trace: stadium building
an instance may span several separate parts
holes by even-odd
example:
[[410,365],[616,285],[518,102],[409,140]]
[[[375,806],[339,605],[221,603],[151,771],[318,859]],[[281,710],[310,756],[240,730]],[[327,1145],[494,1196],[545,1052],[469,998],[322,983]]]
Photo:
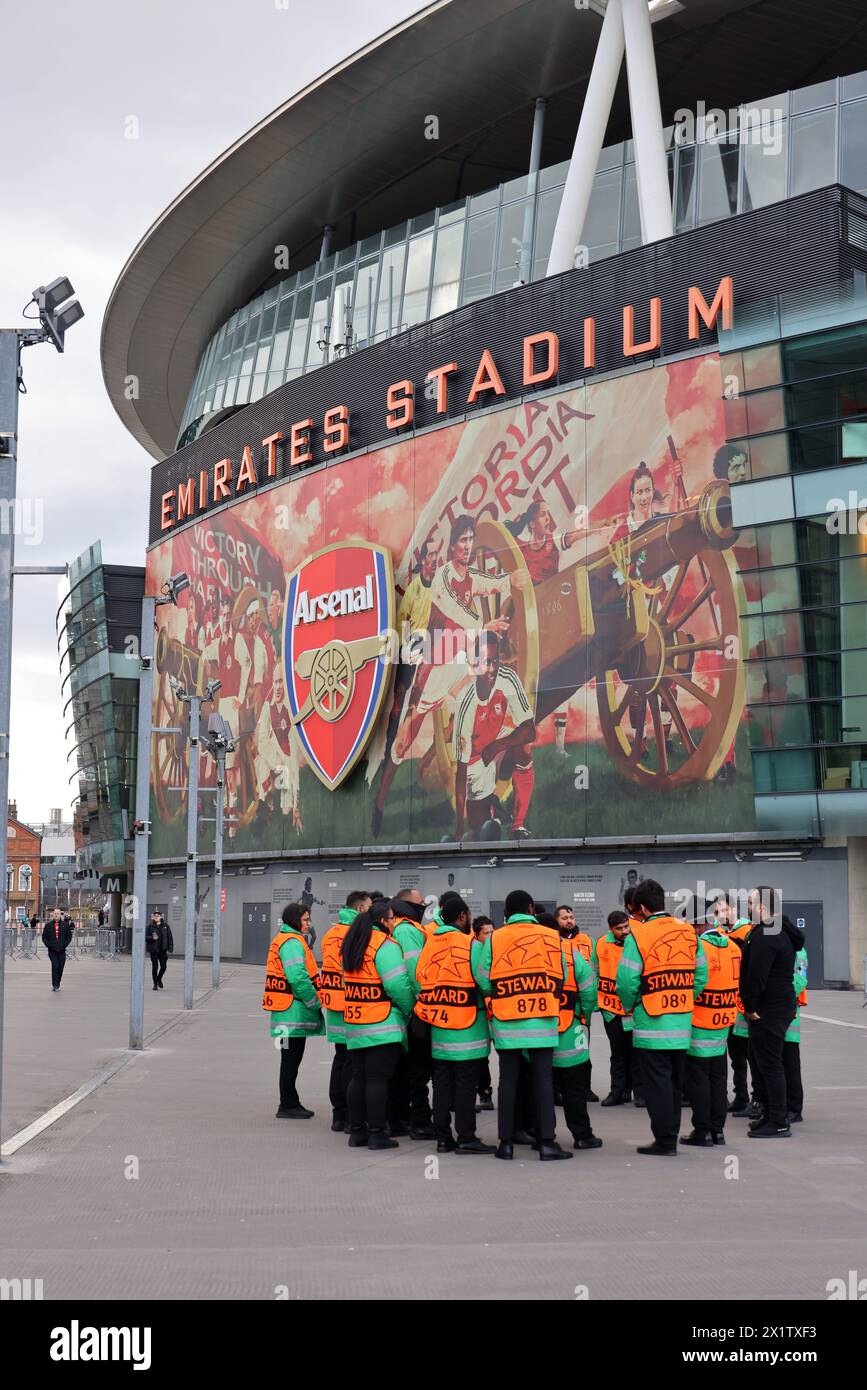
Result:
[[[101,339],[105,385],[122,421],[153,457],[147,591],[183,571],[191,581],[176,605],[159,608],[154,727],[179,726],[174,686],[221,681],[215,704],[235,736],[228,766],[224,953],[261,961],[277,907],[303,897],[320,934],[351,887],[457,889],[496,920],[507,889],[522,884],[548,905],[567,901],[594,936],[630,881],[652,872],[688,913],[716,891],[775,885],[807,932],[813,984],[860,984],[867,935],[867,251],[867,27],[859,0],[437,0],[331,69],[240,139],[166,209],[127,261],[109,301]],[[184,732],[153,735],[150,900],[179,922],[184,894],[187,740]],[[212,932],[213,765],[201,757],[198,949]]]

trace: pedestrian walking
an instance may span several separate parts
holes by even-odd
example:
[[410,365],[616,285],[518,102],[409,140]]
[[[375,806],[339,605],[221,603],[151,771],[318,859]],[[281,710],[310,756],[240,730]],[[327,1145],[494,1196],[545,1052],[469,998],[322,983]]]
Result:
[[166,970],[168,955],[173,953],[173,939],[170,927],[159,909],[155,909],[146,932],[146,947],[151,960],[153,991],[164,988],[163,980]]
[[73,928],[71,921],[62,914],[61,909],[55,906],[50,921],[46,923],[42,933],[42,939],[48,951],[51,970],[52,992],[59,992],[66,961],[66,951],[72,940]]

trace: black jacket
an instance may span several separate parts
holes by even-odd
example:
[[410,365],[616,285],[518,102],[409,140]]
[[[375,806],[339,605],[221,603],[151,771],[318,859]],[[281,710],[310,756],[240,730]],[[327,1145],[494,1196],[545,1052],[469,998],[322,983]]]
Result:
[[59,930],[59,938],[55,928],[55,923],[53,917],[45,925],[42,932],[42,941],[49,950],[64,950],[70,945],[73,935],[73,928],[71,922],[63,917],[58,924]]
[[[146,928],[145,942],[147,951],[156,953],[164,951],[173,952],[173,940],[171,930],[164,918],[159,925],[152,919],[148,924]],[[154,932],[159,933],[159,941],[153,940]]]
[[805,939],[803,931],[795,927],[785,915],[768,923],[761,923],[753,927],[743,944],[740,977],[740,994],[746,1014],[756,1013],[763,1017],[772,1016],[787,1021],[794,1017],[796,1006],[793,978],[796,952],[803,947]]

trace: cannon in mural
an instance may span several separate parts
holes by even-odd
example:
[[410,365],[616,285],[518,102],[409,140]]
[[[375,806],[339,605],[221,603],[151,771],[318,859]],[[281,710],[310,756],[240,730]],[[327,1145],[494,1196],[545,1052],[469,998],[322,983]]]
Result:
[[[590,550],[591,534],[580,557],[569,561],[576,548],[563,553],[560,571],[537,586],[515,591],[505,610],[510,622],[502,659],[516,670],[539,723],[571,700],[580,688],[594,683],[600,728],[615,767],[630,781],[663,790],[713,778],[729,752],[743,708],[743,668],[739,657],[737,575],[729,550],[735,540],[728,484],[714,479],[673,513],[654,517],[622,539]],[[476,532],[478,567],[507,574],[526,565],[520,548],[503,524],[482,518]],[[454,762],[448,730],[448,713],[444,711],[435,728],[437,763],[443,787],[454,788]],[[483,600],[485,622],[501,615],[499,600]]]

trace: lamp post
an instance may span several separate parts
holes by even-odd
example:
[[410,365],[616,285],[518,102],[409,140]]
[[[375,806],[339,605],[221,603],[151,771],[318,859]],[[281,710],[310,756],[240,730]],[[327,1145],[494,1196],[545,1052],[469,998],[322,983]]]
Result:
[[201,704],[212,702],[221,684],[219,680],[209,681],[204,694],[184,690],[174,678],[171,684],[177,698],[190,706],[187,841],[186,893],[185,912],[184,1003],[184,1009],[193,1009],[195,951],[197,848]]
[[[0,924],[5,924],[8,815],[8,774],[9,760],[14,576],[15,572],[14,538],[16,510],[18,415],[18,396],[24,390],[20,351],[25,347],[51,342],[58,352],[63,352],[65,333],[84,313],[78,301],[70,298],[74,292],[70,281],[63,277],[35,290],[26,308],[35,303],[39,320],[39,327],[0,330]],[[2,1117],[4,999],[5,991],[5,952],[0,951],[0,1121]],[[65,567],[37,572],[65,573]]]
[[207,734],[202,738],[202,744],[215,760],[217,765],[215,825],[214,910],[214,925],[212,943],[212,987],[217,988],[220,983],[223,850],[225,766],[227,754],[234,751],[236,745],[229,722],[217,713],[209,717]]

